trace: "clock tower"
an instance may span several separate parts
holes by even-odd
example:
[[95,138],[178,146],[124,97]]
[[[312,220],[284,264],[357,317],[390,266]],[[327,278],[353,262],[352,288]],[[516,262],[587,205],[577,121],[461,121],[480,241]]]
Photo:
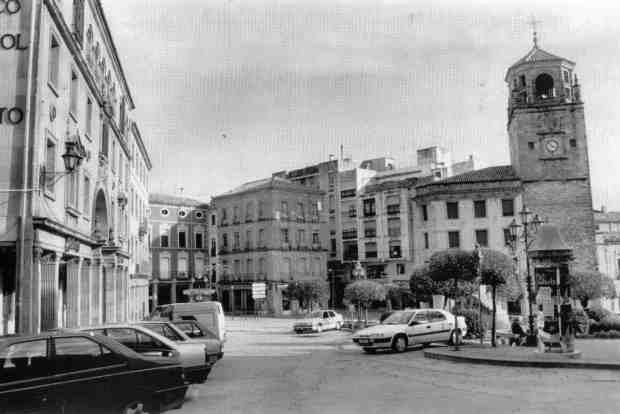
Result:
[[527,54],[508,69],[505,80],[509,90],[507,126],[509,137],[511,163],[523,184],[523,203],[531,210],[559,228],[562,237],[573,250],[575,257],[573,265],[581,269],[596,269],[595,233],[583,102],[581,98],[580,87],[573,62],[540,49],[534,36],[534,46]]

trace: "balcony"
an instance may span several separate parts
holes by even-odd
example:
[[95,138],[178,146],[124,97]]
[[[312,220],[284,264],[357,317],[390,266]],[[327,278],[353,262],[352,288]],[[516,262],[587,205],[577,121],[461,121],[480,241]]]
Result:
[[388,205],[387,208],[387,214],[390,215],[400,214],[400,205]]
[[376,229],[365,229],[364,233],[364,237],[367,238],[375,238],[376,236]]

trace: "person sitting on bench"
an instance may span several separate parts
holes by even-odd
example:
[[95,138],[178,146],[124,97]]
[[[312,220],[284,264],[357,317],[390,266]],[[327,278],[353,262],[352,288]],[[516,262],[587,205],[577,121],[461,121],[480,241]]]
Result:
[[520,347],[525,341],[527,337],[526,333],[523,329],[520,323],[520,317],[515,317],[511,325],[511,331],[512,335],[509,345],[511,346],[515,344]]

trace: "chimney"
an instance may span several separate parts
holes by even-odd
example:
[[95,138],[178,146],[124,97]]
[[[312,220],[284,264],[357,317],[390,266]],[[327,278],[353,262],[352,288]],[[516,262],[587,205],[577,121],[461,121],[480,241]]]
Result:
[[334,161],[336,158],[337,157],[333,154],[329,154],[329,161]]
[[602,213],[606,213],[606,208],[603,204],[600,209]]

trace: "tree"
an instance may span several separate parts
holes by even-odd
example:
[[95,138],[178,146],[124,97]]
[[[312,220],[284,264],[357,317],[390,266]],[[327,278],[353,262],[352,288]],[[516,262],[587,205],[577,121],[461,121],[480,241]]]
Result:
[[[429,274],[432,280],[437,283],[451,282],[453,288],[446,291],[446,295],[455,299],[455,308],[459,297],[459,281],[464,282],[470,282],[476,278],[478,262],[477,256],[474,252],[457,249],[450,249],[434,253],[429,260]],[[457,326],[457,317],[455,312],[454,318],[455,334],[454,339],[454,343],[457,347],[461,340],[461,333]]]
[[572,272],[569,277],[569,283],[571,291],[571,296],[581,302],[583,308],[587,308],[589,300],[604,297],[612,298],[616,296],[615,286],[610,278],[597,271],[585,270]]
[[436,284],[430,276],[430,271],[428,265],[420,265],[415,268],[410,278],[410,289],[415,301],[416,305],[421,301],[428,301],[432,295],[437,293],[437,289]]
[[513,274],[513,266],[512,259],[503,253],[495,250],[485,249],[481,252],[480,271],[481,283],[491,287],[492,301],[492,347],[496,346],[495,338],[496,332],[496,295],[499,286],[506,285]]
[[399,285],[395,283],[388,283],[383,285],[386,293],[386,302],[387,310],[390,311],[392,310],[394,302],[398,303],[401,298],[401,289]]
[[386,297],[386,290],[383,285],[373,281],[367,280],[361,280],[359,281],[353,282],[346,286],[344,292],[344,298],[355,305],[362,307],[365,311],[365,323],[367,323],[367,310],[371,303],[375,301],[383,301]]
[[329,287],[326,281],[320,280],[309,280],[307,281],[298,281],[290,283],[287,287],[285,293],[289,299],[294,299],[298,300],[302,308],[310,308],[313,303],[323,304],[329,299]]

